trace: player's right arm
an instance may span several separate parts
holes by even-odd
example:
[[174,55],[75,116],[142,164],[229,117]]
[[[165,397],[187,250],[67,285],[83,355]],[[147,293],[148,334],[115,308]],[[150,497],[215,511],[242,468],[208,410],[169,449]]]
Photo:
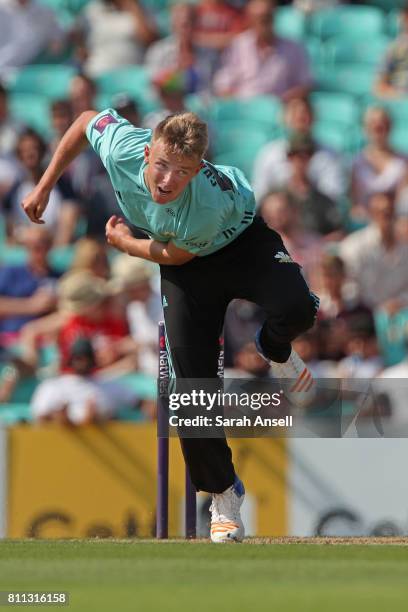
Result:
[[91,110],[82,113],[73,123],[64,135],[59,144],[47,168],[39,182],[31,193],[23,200],[22,205],[25,212],[32,222],[39,224],[44,223],[42,216],[46,208],[51,190],[65,170],[69,165],[89,144],[86,135],[86,128],[90,121],[98,114],[97,111]]

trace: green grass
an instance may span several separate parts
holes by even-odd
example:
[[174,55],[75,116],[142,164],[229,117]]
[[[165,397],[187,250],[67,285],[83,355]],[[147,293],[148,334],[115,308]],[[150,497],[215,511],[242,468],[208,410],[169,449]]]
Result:
[[212,612],[220,610],[227,612],[290,611],[297,612],[406,611],[408,598],[408,547],[384,545],[251,544],[215,546],[208,543],[120,541],[4,541],[0,543],[0,590],[54,590],[69,591],[71,600],[68,609],[54,605],[55,609],[88,612],[173,611]]

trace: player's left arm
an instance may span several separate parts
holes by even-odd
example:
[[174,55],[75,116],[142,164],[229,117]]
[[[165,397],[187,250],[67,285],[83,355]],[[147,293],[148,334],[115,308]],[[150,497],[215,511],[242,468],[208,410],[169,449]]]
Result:
[[108,220],[106,227],[106,236],[108,243],[119,250],[132,256],[137,257],[160,264],[167,265],[181,265],[189,261],[195,257],[194,254],[177,247],[171,242],[166,243],[151,239],[142,239],[134,238],[128,226],[126,226],[121,218],[114,216]]

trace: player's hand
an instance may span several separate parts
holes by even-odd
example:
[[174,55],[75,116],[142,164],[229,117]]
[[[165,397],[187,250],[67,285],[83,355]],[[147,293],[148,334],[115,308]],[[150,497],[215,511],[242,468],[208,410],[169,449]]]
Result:
[[124,222],[122,218],[116,216],[112,216],[106,224],[106,237],[108,244],[109,244],[120,250],[125,250],[123,246],[123,238],[133,238],[132,233],[130,229]]
[[45,192],[35,189],[27,195],[23,200],[21,205],[23,209],[31,221],[37,224],[43,224],[45,223],[42,217],[48,203],[49,197],[49,192]]

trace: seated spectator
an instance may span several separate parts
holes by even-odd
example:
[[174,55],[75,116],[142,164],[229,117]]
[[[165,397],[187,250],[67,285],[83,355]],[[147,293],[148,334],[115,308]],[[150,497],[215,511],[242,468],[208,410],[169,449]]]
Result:
[[22,129],[22,126],[12,119],[9,113],[8,98],[7,90],[0,82],[0,158],[11,157],[14,153],[18,138],[18,136]]
[[73,119],[77,118],[82,112],[96,108],[96,102],[97,88],[95,82],[87,76],[83,74],[78,74],[71,79],[69,90],[69,100],[71,104],[73,116]]
[[25,230],[23,243],[27,251],[27,263],[19,266],[9,265],[0,266],[0,330],[1,344],[4,346],[19,339],[18,334],[25,323],[53,310],[56,305],[56,284],[59,274],[51,268],[48,262],[48,256],[51,246],[51,237],[49,231],[44,227],[31,225]]
[[135,343],[129,335],[123,309],[118,307],[117,301],[111,294],[110,288],[106,280],[96,276],[89,270],[78,268],[63,276],[57,287],[58,301],[58,311],[25,324],[20,333],[21,350],[18,360],[12,359],[13,373],[0,386],[0,401],[8,401],[19,381],[28,374],[32,374],[38,370],[40,359],[40,347],[45,346],[56,346],[60,357],[60,363],[55,362],[50,366],[54,375],[60,367],[63,372],[70,372],[69,357],[71,346],[78,337],[84,337],[91,340],[96,354],[96,366],[99,373],[111,377],[134,371],[137,364],[137,351]]
[[163,317],[160,294],[152,284],[156,273],[157,279],[157,271],[155,266],[146,261],[123,254],[119,254],[114,260],[112,266],[112,286],[125,298],[127,320],[129,324],[131,336],[137,344],[139,352],[139,369],[147,374],[157,376],[157,335],[158,323]]
[[194,43],[199,49],[200,56],[211,66],[210,71],[211,76],[219,66],[220,54],[233,40],[236,35],[244,30],[246,25],[244,11],[232,6],[227,0],[202,0],[195,6],[194,33]]
[[96,356],[96,370],[103,370],[105,374],[117,375],[134,370],[137,365],[137,355],[135,342],[130,338],[127,324],[122,316],[116,316],[114,302],[107,282],[85,271],[79,272],[74,272],[66,274],[59,284],[59,308],[64,314],[64,318],[59,330],[57,343],[61,360],[60,366],[62,372],[71,372],[69,357],[72,346],[78,337],[83,337],[91,340]]
[[242,299],[235,299],[228,305],[224,327],[224,350],[225,368],[234,367],[234,356],[241,348],[243,344],[253,342],[256,332],[261,326],[264,319],[264,314],[261,308],[253,303]]
[[156,26],[144,7],[139,0],[94,0],[85,7],[83,14],[84,20],[83,34],[85,46],[87,50],[87,57],[84,64],[84,71],[92,78],[114,69],[142,63],[144,53],[146,49],[157,37]]
[[145,116],[143,120],[143,127],[154,129],[158,123],[171,114],[185,111],[184,98],[188,90],[188,86],[186,82],[187,76],[186,72],[181,70],[164,70],[155,75],[152,81],[161,104],[161,109],[156,111],[152,111]]
[[69,100],[56,100],[51,103],[50,109],[51,119],[51,125],[54,133],[53,138],[49,144],[49,148],[52,153],[54,152],[63,136],[72,123],[74,118],[71,104]]
[[246,378],[250,379],[255,378],[267,378],[270,374],[270,365],[257,351],[254,342],[248,342],[241,347],[235,352],[233,360],[233,368],[226,369],[224,373],[224,377],[233,379],[238,378]]
[[84,237],[79,239],[75,244],[75,253],[70,268],[70,272],[88,271],[89,272],[98,278],[108,280],[110,276],[110,266],[107,251],[107,244],[105,242],[88,237]]
[[326,254],[322,256],[320,263],[320,276],[318,289],[314,287],[318,292],[320,300],[320,305],[318,315],[318,320],[335,318],[344,319],[360,314],[372,315],[370,309],[360,302],[354,286],[347,277],[345,264],[338,255]]
[[126,405],[136,405],[138,399],[133,391],[118,382],[99,380],[94,374],[96,363],[95,353],[91,341],[84,338],[78,338],[72,345],[70,352],[69,360],[72,373],[59,376],[42,382],[35,391],[31,401],[31,410],[34,421],[41,422],[57,422],[61,424],[80,425],[103,422],[113,418],[118,409]]
[[407,164],[403,156],[392,150],[389,140],[392,125],[390,115],[382,108],[371,107],[366,112],[364,119],[364,124],[368,142],[364,149],[355,159],[352,166],[352,209],[351,213],[354,218],[367,219],[368,215],[368,202],[372,194],[383,192],[389,192],[397,190],[407,171]]
[[339,362],[338,367],[338,376],[342,378],[366,379],[375,377],[381,372],[384,366],[383,361],[379,353],[373,318],[369,316],[360,315],[350,318],[347,324],[347,339],[345,343],[345,347],[346,357]]
[[408,268],[406,264],[408,256],[408,244],[398,240],[395,229],[395,209],[394,196],[387,194],[376,194],[371,196],[369,203],[369,211],[371,220],[368,226],[351,234],[340,243],[340,255],[345,262],[348,273],[355,282],[359,297],[369,308],[383,308],[391,315],[408,305]]
[[[80,199],[82,210],[86,223],[86,233],[90,236],[100,238],[105,237],[105,226],[108,219],[114,214],[118,214],[119,209],[114,191],[101,160],[92,147],[88,146],[70,165],[68,170],[74,191]],[[97,89],[94,81],[83,74],[79,74],[73,78],[70,84],[70,101],[74,118],[83,112],[96,107],[96,99]]]
[[[295,97],[286,103],[284,113],[284,127],[287,135],[281,139],[271,141],[262,148],[255,160],[253,184],[258,203],[269,191],[276,191],[284,188],[290,178],[291,166],[287,157],[289,138],[295,134],[311,135],[314,121],[313,111],[310,101],[306,98]],[[348,187],[342,162],[338,155],[315,142],[315,148],[308,169],[308,175],[312,184],[321,192],[335,201],[344,195]]]
[[302,210],[297,207],[294,202],[289,201],[288,195],[283,192],[272,192],[263,199],[261,204],[260,213],[267,225],[276,231],[280,234],[288,251],[293,259],[302,267],[305,275],[309,283],[313,285],[313,279],[320,260],[322,249],[322,239],[318,234],[310,232],[303,227],[302,218]]
[[379,75],[374,87],[374,92],[377,96],[385,98],[396,98],[406,96],[408,92],[408,15],[408,2],[401,10],[400,21],[401,32],[388,49],[379,70]]
[[[30,223],[23,211],[21,204],[27,194],[31,192],[43,173],[43,162],[46,151],[46,145],[40,136],[33,130],[28,129],[19,136],[16,153],[23,170],[23,176],[13,186],[4,199],[3,205],[5,210],[8,236],[11,241],[21,242],[21,235]],[[51,191],[47,210],[44,214],[44,220],[53,237],[53,246],[68,244],[73,237],[80,212],[70,181],[65,176],[60,178],[55,188]]]
[[133,99],[125,93],[121,93],[113,97],[112,103],[112,107],[123,117],[136,127],[141,127],[141,119],[138,107]]
[[305,363],[316,379],[323,378],[330,378],[336,376],[333,363],[320,359],[319,353],[320,351],[321,337],[318,329],[315,328],[297,337],[293,342],[292,345]]
[[190,93],[210,87],[212,75],[212,66],[200,55],[198,47],[195,42],[194,31],[194,7],[187,2],[178,2],[171,7],[171,34],[165,38],[152,44],[146,53],[145,64],[153,79],[160,73],[173,72],[180,72],[185,74],[187,91],[186,93]]
[[309,177],[311,173],[309,169],[315,150],[315,144],[310,137],[303,135],[294,135],[290,140],[288,146],[287,157],[290,168],[290,175],[285,188],[286,193],[290,201],[299,209],[303,227],[310,232],[316,233],[331,239],[339,238],[341,227],[341,216],[335,203],[312,184]]
[[271,0],[250,0],[247,5],[246,12],[249,25],[248,30],[236,36],[225,52],[221,67],[214,76],[214,90],[217,95],[244,97],[267,94],[271,94],[286,100],[304,95],[308,92],[311,86],[311,79],[306,52],[301,45],[293,41],[276,36],[272,28],[275,3]]
[[61,44],[64,38],[63,33],[54,13],[50,8],[33,0],[13,0],[9,2],[0,4],[0,76],[5,76],[11,69],[20,67],[32,62],[44,51],[50,51],[58,52],[61,48]]

